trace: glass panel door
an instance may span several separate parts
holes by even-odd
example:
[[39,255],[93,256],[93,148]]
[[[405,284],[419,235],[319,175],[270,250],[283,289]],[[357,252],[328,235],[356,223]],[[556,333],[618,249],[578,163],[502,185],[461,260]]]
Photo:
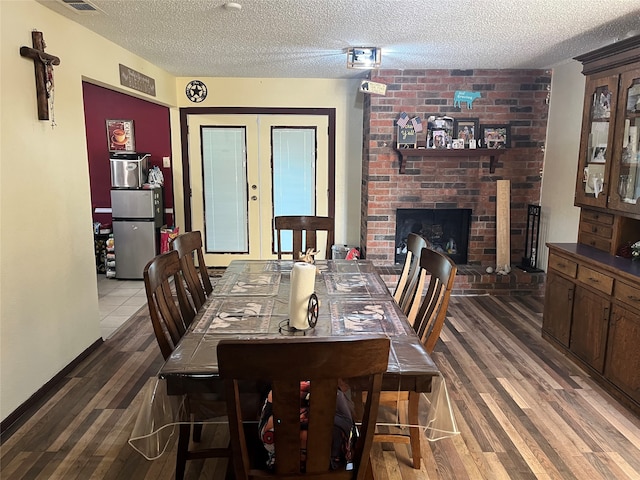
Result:
[[614,119],[611,114],[615,109],[617,77],[613,76],[590,81],[587,84],[587,92],[591,92],[591,96],[587,94],[584,109],[590,113],[584,117],[580,156],[580,169],[577,188],[576,203],[586,205],[606,207],[607,201],[609,170],[613,144],[612,140]]
[[274,215],[293,214],[328,215],[329,162],[328,157],[328,117],[324,115],[192,115],[188,115],[192,229],[203,231],[205,260],[208,266],[225,266],[235,259],[275,259],[273,223]]
[[640,170],[639,166],[640,154],[640,70],[634,70],[623,74],[621,78],[620,101],[618,117],[616,121],[620,133],[616,138],[616,150],[612,174],[612,190],[609,208],[633,212],[640,212]]
[[[272,169],[273,183],[273,206],[274,216],[291,215],[316,215],[316,128],[303,128],[273,127],[271,132],[273,165]],[[293,247],[291,231],[282,232],[282,246],[284,251],[291,251]]]
[[203,127],[201,130],[205,227],[205,251],[213,253],[249,253],[248,237],[247,176],[246,167],[246,129],[242,127]]

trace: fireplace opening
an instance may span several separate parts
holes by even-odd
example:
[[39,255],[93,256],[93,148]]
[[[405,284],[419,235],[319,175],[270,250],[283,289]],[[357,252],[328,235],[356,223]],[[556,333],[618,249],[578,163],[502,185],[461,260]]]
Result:
[[430,245],[432,249],[446,254],[458,265],[467,264],[468,258],[468,248],[470,229],[471,209],[397,209],[396,214],[395,259],[395,263],[401,264],[405,261],[407,249],[407,240],[409,233],[415,233],[421,235]]

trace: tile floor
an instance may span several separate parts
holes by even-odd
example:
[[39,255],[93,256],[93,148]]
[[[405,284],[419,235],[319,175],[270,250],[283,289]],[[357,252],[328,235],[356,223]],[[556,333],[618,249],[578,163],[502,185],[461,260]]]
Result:
[[142,280],[117,280],[112,278],[108,278],[103,274],[97,274],[98,295],[100,316],[100,323],[102,338],[106,340],[110,336],[127,320],[143,306],[146,302],[144,284]]

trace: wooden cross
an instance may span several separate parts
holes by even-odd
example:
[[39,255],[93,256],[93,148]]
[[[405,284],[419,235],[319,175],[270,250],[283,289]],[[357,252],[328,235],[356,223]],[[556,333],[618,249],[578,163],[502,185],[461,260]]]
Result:
[[20,55],[32,59],[34,62],[36,85],[38,116],[39,120],[49,120],[49,98],[52,92],[53,84],[53,65],[59,65],[61,60],[57,57],[44,52],[46,45],[44,41],[42,32],[32,31],[32,40],[33,48],[22,46],[20,49]]

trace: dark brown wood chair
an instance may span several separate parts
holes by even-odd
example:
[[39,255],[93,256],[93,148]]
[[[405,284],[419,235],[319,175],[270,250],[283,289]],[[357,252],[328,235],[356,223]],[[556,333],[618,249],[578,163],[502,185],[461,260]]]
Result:
[[421,303],[413,329],[418,333],[428,353],[432,353],[438,340],[445,321],[450,297],[454,285],[457,267],[451,258],[444,254],[424,247],[420,260],[420,268],[429,279],[427,290]]
[[[148,263],[143,271],[143,275],[149,311],[154,332],[162,354],[165,360],[169,357],[191,323],[196,313],[188,298],[182,272],[182,265],[177,251],[174,250],[157,256]],[[187,460],[217,457],[230,457],[230,448],[215,448],[188,450],[192,429],[194,442],[199,442],[201,438],[202,424],[187,423],[180,423],[176,463],[176,480],[183,480]],[[200,395],[188,396],[185,403],[190,417],[195,420],[198,412],[221,410],[222,400],[214,396]]]
[[427,247],[427,241],[421,236],[414,233],[409,233],[407,240],[407,254],[402,271],[395,289],[394,298],[407,317],[412,325],[415,320],[415,308],[412,315],[410,316],[416,297],[421,298],[417,294],[419,291],[418,285],[420,270],[420,258],[423,248]]
[[[171,248],[178,252],[182,268],[184,278],[189,292],[193,300],[196,310],[199,310],[205,302],[207,296],[212,292],[213,288],[209,277],[207,268],[204,260],[202,239],[200,231],[195,231],[184,233],[179,235],[171,241]],[[194,257],[197,257],[197,267],[196,265]]]
[[[419,307],[414,314],[415,318],[413,325],[414,329],[419,336],[428,353],[432,353],[438,340],[446,318],[449,300],[454,283],[457,270],[455,263],[446,255],[426,247],[421,250],[420,257],[416,297],[420,299],[427,277],[429,280],[426,292],[421,302],[415,302]],[[413,467],[419,470],[421,461],[420,442],[420,427],[409,427],[409,436],[404,433],[376,433],[373,441],[382,442],[409,443],[411,447]],[[408,412],[407,417],[410,425],[419,425],[418,415],[419,399],[419,394],[415,392],[401,392],[383,391],[381,395],[381,404],[395,408],[400,408],[400,402],[408,402]]]
[[184,334],[195,316],[195,311],[188,298],[183,277],[181,264],[179,258],[178,252],[172,251],[157,256],[146,265],[143,271],[143,275],[148,306],[155,336],[163,356],[166,360]]
[[[324,255],[327,259],[331,258],[331,248],[334,242],[334,236],[335,222],[333,218],[329,217],[307,216],[279,216],[274,218],[274,225],[277,237],[276,250],[279,259],[281,259],[283,254],[291,254],[294,259],[299,259],[300,253],[304,254],[309,249],[319,250],[317,243],[317,232],[322,231],[326,232],[327,238]],[[282,230],[288,231],[292,231],[293,239],[293,247],[292,251],[282,251]]]
[[[239,382],[267,380],[271,383],[274,425],[275,471],[271,478],[356,479],[364,479],[370,468],[370,452],[377,414],[382,375],[387,369],[390,343],[387,337],[348,336],[328,339],[306,337],[251,340],[222,340],[217,347],[220,376],[224,379],[235,475],[237,480],[246,480],[265,476],[269,473],[251,462],[257,454],[249,450],[249,439],[245,434],[243,417],[240,406]],[[353,470],[331,470],[330,463],[335,411],[340,380],[357,379],[359,387],[368,392],[360,432],[353,456]],[[309,416],[305,467],[301,464],[300,410],[300,381],[310,381]],[[254,426],[250,435],[256,435]]]

